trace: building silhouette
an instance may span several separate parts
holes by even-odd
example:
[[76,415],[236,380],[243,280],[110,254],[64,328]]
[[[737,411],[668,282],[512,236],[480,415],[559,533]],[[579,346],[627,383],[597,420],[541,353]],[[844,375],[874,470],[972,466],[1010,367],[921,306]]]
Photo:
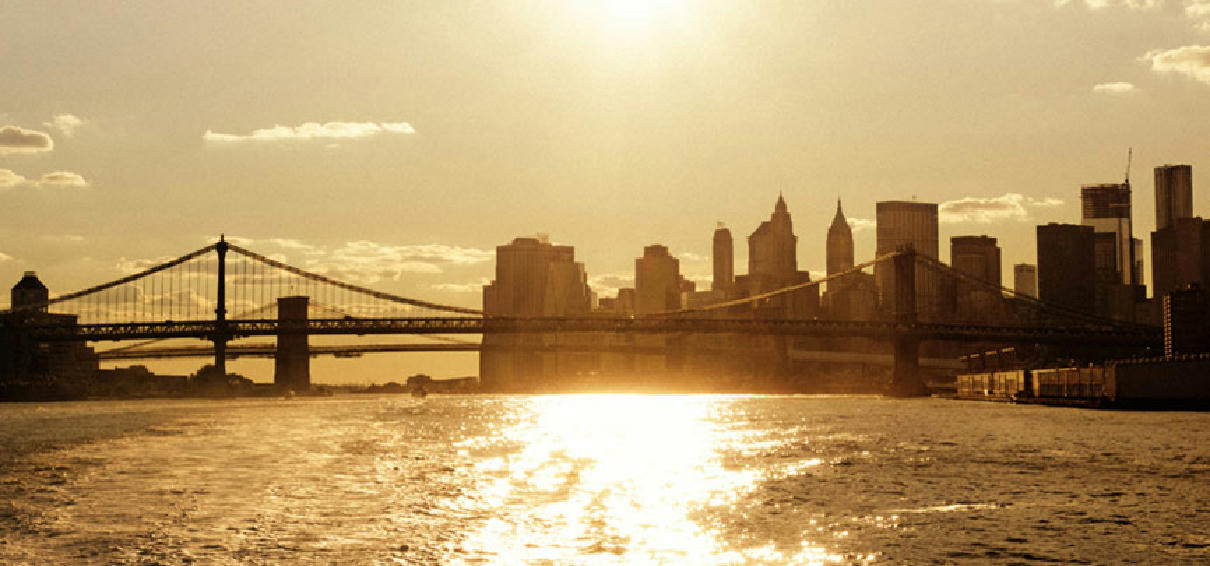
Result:
[[[876,257],[909,248],[919,255],[939,260],[938,219],[938,204],[903,201],[885,201],[876,203]],[[932,271],[918,268],[915,272],[916,310],[924,317],[937,316],[940,311],[940,281]],[[879,308],[884,314],[894,312],[895,285],[893,268],[884,262],[875,266],[875,280],[878,296]]]
[[[797,269],[797,238],[794,234],[792,220],[784,199],[780,194],[769,220],[762,222],[748,238],[749,259],[748,274],[736,277],[736,285],[741,295],[751,296],[810,281],[809,273]],[[819,296],[818,285],[808,288],[774,297],[761,307],[757,315],[773,318],[809,318],[818,314]]]
[[[827,290],[823,297],[823,303],[829,316],[838,320],[867,320],[873,317],[875,302],[875,292],[872,275],[858,271],[827,281]],[[855,264],[854,245],[851,228],[844,215],[839,198],[836,212],[828,230],[826,241],[826,275],[832,277],[851,269]]]
[[[0,333],[0,400],[78,398],[86,395],[91,381],[100,366],[94,350],[83,342],[58,341],[54,342],[37,342],[19,333]],[[77,315],[48,313],[49,291],[33,271],[27,271],[10,292],[10,310],[2,315],[11,323],[35,322],[44,324],[75,325],[78,319]]]
[[1042,301],[1093,315],[1096,309],[1095,290],[1095,229],[1091,226],[1050,223],[1037,226],[1036,232],[1037,254],[1038,298]]
[[682,280],[679,270],[679,259],[671,255],[665,245],[654,244],[644,247],[643,256],[635,259],[635,314],[649,314],[681,309]]
[[1001,271],[1001,250],[995,238],[985,236],[959,236],[951,238],[951,264],[954,269],[980,281],[992,284],[995,288],[960,280],[953,282],[955,303],[952,308],[961,320],[989,319],[999,315],[1002,310],[1003,296],[999,289],[1002,284]]
[[1016,293],[1020,295],[1037,298],[1038,294],[1037,268],[1035,264],[1020,263],[1014,265],[1014,277],[1013,288]]
[[1082,218],[1080,224],[1093,227],[1096,233],[1094,247],[1096,315],[1124,320],[1135,320],[1135,302],[1145,300],[1145,290],[1140,280],[1141,260],[1138,256],[1141,244],[1132,236],[1132,220],[1131,187],[1129,183],[1089,184],[1081,187]]
[[734,285],[734,252],[732,235],[729,229],[720,222],[713,236],[712,254],[713,266],[713,277],[710,290],[722,293],[725,296],[730,296]]
[[[496,247],[495,279],[483,288],[484,313],[489,316],[527,317],[584,316],[590,312],[592,296],[583,264],[575,261],[573,246],[553,245],[544,237],[532,238],[516,238],[509,244]],[[575,355],[548,350],[561,338],[553,334],[505,335],[484,334],[480,361],[480,374],[483,386],[489,390],[507,389],[522,390],[532,387],[557,374],[574,370],[586,362]]]
[[1192,169],[1190,165],[1165,165],[1154,168],[1154,175],[1156,218],[1156,230],[1162,230],[1172,226],[1175,219],[1192,217]]

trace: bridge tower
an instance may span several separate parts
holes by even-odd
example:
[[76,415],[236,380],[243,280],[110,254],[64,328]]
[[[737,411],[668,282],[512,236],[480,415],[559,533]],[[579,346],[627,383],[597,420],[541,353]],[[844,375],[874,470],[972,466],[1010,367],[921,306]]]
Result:
[[309,367],[310,357],[307,328],[309,296],[290,296],[277,298],[278,312],[278,329],[274,383],[276,388],[281,391],[291,391],[302,393],[310,390],[310,378]]
[[215,248],[218,255],[217,291],[216,293],[217,303],[215,311],[216,317],[216,323],[214,332],[210,337],[214,344],[214,366],[219,376],[226,376],[226,349],[227,343],[231,338],[231,333],[226,320],[226,256],[230,246],[225,240],[225,236],[221,236]]
[[915,273],[918,253],[909,245],[893,258],[894,282],[894,321],[897,327],[893,336],[894,357],[892,378],[888,393],[897,396],[927,396],[928,390],[920,376],[919,367],[919,346],[920,340],[913,327],[917,323],[916,284]]

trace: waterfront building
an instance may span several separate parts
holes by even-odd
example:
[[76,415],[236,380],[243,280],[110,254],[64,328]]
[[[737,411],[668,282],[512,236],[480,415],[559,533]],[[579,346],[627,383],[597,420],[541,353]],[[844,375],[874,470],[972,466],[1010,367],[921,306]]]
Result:
[[711,290],[720,292],[726,295],[730,294],[734,283],[734,252],[732,236],[730,230],[724,226],[720,221],[713,235],[712,251],[713,269],[713,275]]
[[1038,297],[1037,284],[1037,268],[1034,264],[1020,263],[1014,265],[1014,290],[1017,294],[1036,298]]
[[1156,298],[1193,284],[1198,285],[1204,290],[1210,287],[1210,222],[1199,217],[1174,219],[1168,227],[1151,233],[1153,265],[1153,291]]
[[[582,316],[591,311],[592,296],[583,264],[575,261],[573,246],[553,245],[544,237],[517,238],[507,245],[496,246],[496,278],[483,288],[483,310],[488,316],[529,317]],[[480,361],[480,374],[483,386],[489,390],[498,389],[520,390],[541,385],[542,381],[557,374],[587,369],[592,362],[582,355],[553,351],[561,337],[553,334],[504,335],[484,334]]]
[[41,312],[47,312],[46,304],[49,299],[49,292],[46,286],[39,280],[34,271],[25,271],[23,277],[12,288],[10,294],[10,308],[14,310],[37,306],[36,311]]
[[1195,284],[1168,293],[1163,296],[1164,355],[1169,358],[1177,355],[1210,352],[1210,330],[1206,294],[1202,288]]
[[[939,260],[938,219],[938,204],[902,201],[885,201],[876,203],[876,257],[911,247],[917,254]],[[916,310],[923,314],[939,312],[940,282],[933,271],[925,269],[915,269]],[[894,311],[894,269],[887,261],[875,265],[875,280],[880,308],[885,315]]]
[[635,259],[635,313],[641,315],[681,309],[682,279],[679,270],[679,259],[671,255],[665,245],[654,244],[644,247],[643,256]]
[[1162,230],[1171,226],[1176,219],[1192,217],[1192,171],[1190,165],[1165,165],[1154,168],[1154,177],[1156,217],[1156,230]]
[[1037,226],[1036,233],[1037,255],[1038,298],[1047,303],[1091,314],[1095,312],[1095,229],[1091,226],[1050,223]]
[[[88,394],[89,383],[100,365],[94,350],[83,342],[36,342],[18,333],[0,333],[0,400],[16,400],[70,398],[82,397]],[[10,292],[10,311],[1,315],[9,318],[65,325],[76,325],[78,320],[77,315],[49,313],[46,304],[49,297],[48,288],[41,282],[33,271],[27,271]]]

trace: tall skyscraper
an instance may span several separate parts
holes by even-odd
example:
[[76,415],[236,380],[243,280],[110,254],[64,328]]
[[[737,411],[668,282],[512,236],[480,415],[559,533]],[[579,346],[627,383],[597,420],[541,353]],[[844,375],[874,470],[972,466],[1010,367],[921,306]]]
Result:
[[1036,234],[1037,254],[1038,296],[1041,301],[1091,314],[1095,312],[1095,230],[1091,226],[1051,223],[1037,226]]
[[1038,298],[1037,283],[1037,270],[1036,266],[1032,264],[1021,263],[1014,265],[1014,291],[1020,295]]
[[997,243],[996,238],[985,236],[959,236],[951,238],[951,264],[954,269],[961,271],[981,280],[1001,285],[1001,250]]
[[[939,258],[938,223],[938,204],[902,201],[885,201],[876,203],[876,256],[881,256],[911,245],[917,254],[935,259]],[[936,312],[939,292],[939,282],[933,272],[923,269],[916,269],[916,305],[919,312]],[[894,269],[886,261],[875,265],[875,280],[880,305],[885,314],[894,310]]]
[[840,200],[838,199],[836,213],[828,230],[826,242],[826,271],[829,276],[845,271],[853,267],[855,259],[852,231],[843,213]]
[[[496,278],[483,288],[483,305],[485,314],[514,317],[572,316],[587,314],[591,309],[592,297],[583,264],[574,261],[574,247],[552,245],[544,237],[534,238],[516,238],[509,244],[496,247]],[[502,390],[532,387],[560,372],[573,371],[577,368],[570,353],[540,351],[546,346],[554,343],[556,339],[553,334],[505,334],[485,333],[482,339],[483,349],[480,354],[480,382],[487,390]]]
[[681,278],[679,270],[679,260],[670,254],[666,246],[655,244],[644,247],[643,256],[635,259],[635,314],[648,314],[681,309]]
[[1170,227],[1175,219],[1192,217],[1192,173],[1190,165],[1164,165],[1154,168],[1156,219],[1156,229],[1161,230]]
[[749,251],[749,277],[776,280],[792,279],[797,270],[796,250],[797,238],[793,233],[792,222],[787,206],[780,194],[769,221],[765,221],[748,237]]
[[[798,271],[796,254],[797,238],[793,232],[792,220],[784,199],[780,194],[770,219],[764,222],[748,237],[749,259],[749,269],[747,274],[736,278],[736,285],[740,294],[754,295],[783,288],[811,280],[807,271]],[[814,316],[818,310],[819,296],[817,287],[812,287],[772,299],[763,309],[767,316],[798,318]]]
[[713,235],[713,276],[711,289],[726,294],[730,294],[734,281],[734,252],[732,236],[728,229],[720,221]]
[[1177,218],[1166,228],[1152,232],[1153,284],[1154,297],[1158,299],[1171,292],[1183,289],[1190,284],[1197,284],[1204,290],[1210,288],[1210,222],[1198,217],[1191,218]]
[[1081,188],[1082,212],[1082,224],[1093,227],[1095,232],[1114,235],[1108,241],[1112,241],[1111,255],[1099,254],[1101,258],[1112,258],[1113,264],[1098,263],[1099,270],[1111,270],[1116,276],[1118,283],[1132,285],[1140,282],[1134,281],[1135,267],[1135,254],[1132,232],[1131,187],[1127,182],[1120,184],[1107,184],[1085,185]]
[[509,245],[496,246],[496,278],[483,289],[484,311],[489,314],[519,317],[561,316],[590,312],[591,294],[583,264],[574,261],[574,247],[552,245],[543,238],[516,238]]

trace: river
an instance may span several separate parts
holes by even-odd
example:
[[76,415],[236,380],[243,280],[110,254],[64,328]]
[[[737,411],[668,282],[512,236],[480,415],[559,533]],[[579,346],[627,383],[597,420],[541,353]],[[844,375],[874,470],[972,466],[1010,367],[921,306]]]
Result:
[[909,400],[866,397],[666,395],[432,396],[427,398],[355,396],[285,400],[201,400],[0,404],[0,563],[327,564],[784,564],[962,562],[1205,563],[1210,561],[1210,414],[1190,412],[1120,412],[928,399]]

